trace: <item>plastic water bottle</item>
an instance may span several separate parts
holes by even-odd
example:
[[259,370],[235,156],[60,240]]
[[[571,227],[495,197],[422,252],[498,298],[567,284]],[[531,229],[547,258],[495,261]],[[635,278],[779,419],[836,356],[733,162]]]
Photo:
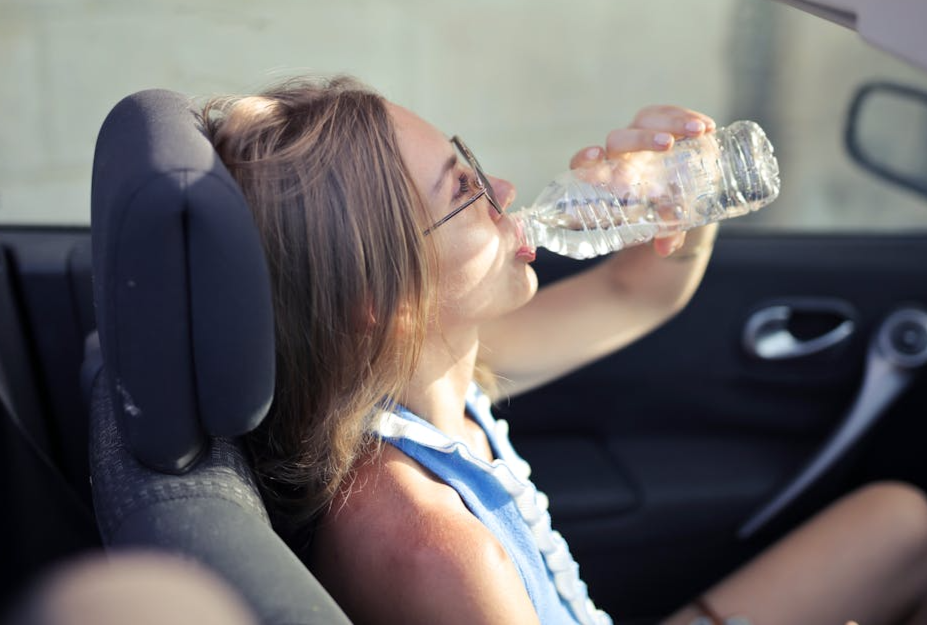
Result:
[[649,241],[655,237],[675,233],[754,211],[772,202],[778,195],[780,187],[778,164],[771,144],[760,126],[751,121],[739,121],[700,137],[678,140],[668,152],[635,152],[585,168],[576,169],[559,175],[542,191],[532,206],[510,213],[519,223],[528,246],[546,248],[556,253],[579,259],[590,258]]

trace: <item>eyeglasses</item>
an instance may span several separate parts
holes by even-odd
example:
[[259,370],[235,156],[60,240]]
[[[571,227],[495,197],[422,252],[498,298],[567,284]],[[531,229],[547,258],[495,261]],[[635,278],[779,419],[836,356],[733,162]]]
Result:
[[496,198],[491,184],[472,153],[459,137],[455,136],[450,140],[463,158],[474,172],[476,177],[476,183],[479,189],[477,193],[462,204],[437,221],[422,233],[426,236],[485,195],[495,210],[501,215],[503,211]]

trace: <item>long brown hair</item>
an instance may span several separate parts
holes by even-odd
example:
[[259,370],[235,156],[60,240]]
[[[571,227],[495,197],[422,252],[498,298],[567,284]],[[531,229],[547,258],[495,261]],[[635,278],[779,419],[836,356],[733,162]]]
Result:
[[254,214],[269,265],[275,314],[277,366],[275,399],[265,423],[249,437],[249,448],[265,494],[289,523],[303,525],[327,506],[370,440],[370,421],[383,400],[397,396],[410,377],[424,334],[430,304],[426,292],[433,260],[422,233],[426,227],[424,206],[401,157],[390,115],[382,98],[351,79],[342,77],[324,81],[294,80],[254,96],[211,100],[202,111],[205,127],[220,156],[241,187]]

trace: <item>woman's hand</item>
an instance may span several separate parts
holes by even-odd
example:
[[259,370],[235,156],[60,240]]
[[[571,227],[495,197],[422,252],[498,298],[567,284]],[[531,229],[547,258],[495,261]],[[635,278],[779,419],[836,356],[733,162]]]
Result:
[[[715,130],[716,125],[713,119],[701,113],[680,107],[656,105],[641,109],[627,128],[613,130],[607,135],[605,146],[591,146],[578,151],[569,162],[572,169],[595,166],[606,159],[613,161],[628,161],[628,167],[623,169],[623,174],[634,178],[634,153],[649,151],[661,152],[670,150],[677,139],[696,137]],[[685,232],[653,239],[653,248],[659,256],[666,257],[682,247],[685,241]]]

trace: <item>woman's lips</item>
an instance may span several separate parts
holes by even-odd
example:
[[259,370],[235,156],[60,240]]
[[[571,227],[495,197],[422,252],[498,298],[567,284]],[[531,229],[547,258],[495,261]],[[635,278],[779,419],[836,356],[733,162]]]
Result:
[[517,239],[520,245],[516,252],[516,258],[522,259],[529,263],[534,261],[536,257],[536,253],[535,249],[527,244],[526,238],[523,225],[520,219],[514,219],[513,221],[515,226]]
[[536,250],[526,245],[522,245],[516,252],[516,258],[521,259],[528,263],[533,262],[536,258]]

